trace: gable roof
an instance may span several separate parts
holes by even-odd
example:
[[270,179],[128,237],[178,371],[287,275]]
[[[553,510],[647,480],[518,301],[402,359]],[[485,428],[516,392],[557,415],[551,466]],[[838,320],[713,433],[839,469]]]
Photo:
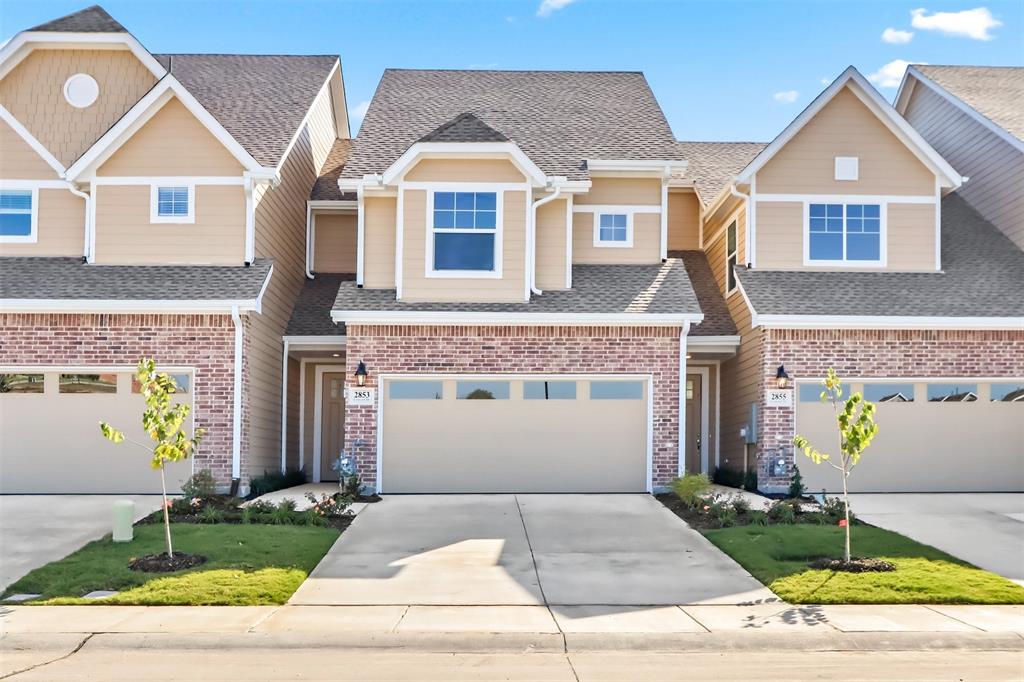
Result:
[[360,179],[367,174],[383,173],[416,142],[463,114],[469,114],[517,145],[544,174],[575,180],[588,180],[587,159],[683,160],[671,130],[642,72],[385,70],[363,121],[342,178]]
[[703,205],[707,207],[744,167],[769,144],[762,142],[704,142],[682,141],[678,143],[681,155],[688,161],[686,177],[692,180]]
[[900,139],[917,158],[939,176],[943,187],[955,189],[962,184],[963,179],[942,156],[937,153],[921,136],[875,89],[854,66],[850,66],[824,90],[770,143],[736,176],[737,183],[748,183],[756,172],[762,168],[820,111],[847,86],[868,109],[872,111],[884,125]]
[[94,5],[84,9],[36,26],[27,30],[33,32],[58,32],[81,33],[116,33],[120,32],[127,33],[127,30],[99,5]]
[[504,142],[509,140],[506,136],[490,127],[473,114],[467,112],[460,115],[419,139],[418,142]]
[[908,79],[913,78],[934,90],[948,99],[957,100],[968,107],[990,124],[1013,136],[1019,143],[1024,141],[1024,67],[1004,66],[998,67],[936,65],[911,65],[908,70],[896,99],[898,110],[904,111],[908,100],[906,92]]

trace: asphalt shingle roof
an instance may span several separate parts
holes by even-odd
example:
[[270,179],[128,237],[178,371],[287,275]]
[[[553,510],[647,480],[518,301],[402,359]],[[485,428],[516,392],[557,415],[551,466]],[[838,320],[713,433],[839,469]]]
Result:
[[342,176],[349,179],[384,171],[414,143],[462,114],[469,113],[519,146],[546,174],[580,180],[589,178],[584,162],[589,159],[678,160],[683,159],[663,113],[642,73],[632,72],[486,71],[402,70],[388,69],[383,75],[365,117]]
[[293,309],[285,334],[289,336],[309,336],[344,335],[344,325],[332,322],[330,315],[340,284],[347,281],[354,281],[355,274],[323,274],[317,274],[314,279],[306,281]]
[[975,317],[1024,317],[1024,253],[962,198],[954,194],[944,198],[942,206],[942,273],[775,271],[736,269],[739,280],[757,314]]
[[101,7],[97,4],[84,9],[28,29],[33,32],[62,32],[85,33],[110,33],[127,32],[127,30]]
[[272,261],[258,258],[251,266],[135,265],[86,265],[78,258],[30,257],[0,257],[0,299],[151,300],[251,300],[257,297],[270,271]]
[[691,335],[698,336],[736,335],[738,333],[723,295],[713,274],[705,252],[696,250],[670,251],[668,257],[679,258],[685,263],[688,276],[705,319],[698,325],[691,328]]
[[419,139],[420,142],[504,142],[508,140],[506,136],[490,127],[476,116],[470,113],[463,113],[451,121],[446,123]]
[[337,56],[321,55],[234,55],[212,54],[161,54],[154,55],[217,120],[261,165],[271,167],[277,165],[338,60]]
[[563,291],[546,291],[529,302],[513,303],[419,302],[396,301],[394,290],[358,289],[353,282],[341,282],[333,308],[337,311],[397,311],[480,313],[507,313],[610,314],[619,313],[648,314],[699,314],[701,310],[682,261],[678,259],[670,259],[663,264],[647,265],[573,265],[573,289]]
[[922,74],[1020,140],[1024,140],[1024,66],[1001,67],[928,65],[914,65]]
[[693,180],[702,203],[707,206],[721,191],[768,143],[758,142],[702,142],[682,141],[678,143],[681,156],[688,161],[686,176]]
[[311,191],[310,200],[356,200],[356,192],[341,192],[337,182],[346,163],[351,149],[352,139],[337,139],[329,153],[320,174]]

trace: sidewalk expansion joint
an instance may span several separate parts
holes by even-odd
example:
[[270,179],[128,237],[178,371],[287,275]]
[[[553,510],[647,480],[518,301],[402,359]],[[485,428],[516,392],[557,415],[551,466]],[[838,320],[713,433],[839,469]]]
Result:
[[517,508],[530,554],[532,563],[543,603],[549,614],[561,637],[563,645],[564,653],[568,654],[568,644],[565,633],[562,628],[555,615],[547,598],[542,584],[536,559],[529,534],[517,495],[513,495]]
[[10,678],[23,673],[38,669],[43,667],[69,658],[76,654],[85,646],[88,641],[94,637],[96,633],[88,633],[74,649],[67,653],[56,658],[29,666],[0,676],[0,680]]

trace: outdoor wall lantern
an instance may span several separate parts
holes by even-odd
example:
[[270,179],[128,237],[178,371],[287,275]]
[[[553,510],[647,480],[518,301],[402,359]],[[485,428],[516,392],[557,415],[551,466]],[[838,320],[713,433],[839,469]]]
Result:
[[784,389],[788,387],[790,378],[783,365],[780,364],[776,373],[776,384],[778,389]]
[[364,387],[365,385],[367,374],[367,369],[365,363],[362,361],[360,361],[354,374],[356,381],[357,387]]

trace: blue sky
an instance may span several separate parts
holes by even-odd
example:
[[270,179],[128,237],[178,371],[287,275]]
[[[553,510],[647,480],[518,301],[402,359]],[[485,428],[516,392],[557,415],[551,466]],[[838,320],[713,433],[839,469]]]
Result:
[[[873,79],[889,99],[895,94],[894,81],[903,70],[899,60],[940,64],[1024,65],[1024,2],[1017,0],[975,2],[813,1],[800,2],[547,0],[455,2],[358,2],[290,0],[224,0],[217,2],[146,0],[106,0],[101,4],[152,52],[207,52],[337,54],[342,58],[348,101],[354,120],[371,97],[384,67],[449,68],[641,70],[646,74],[678,138],[690,140],[770,140],[834,77],[851,63]],[[91,0],[0,0],[0,39],[6,39],[19,30],[85,7]]]

